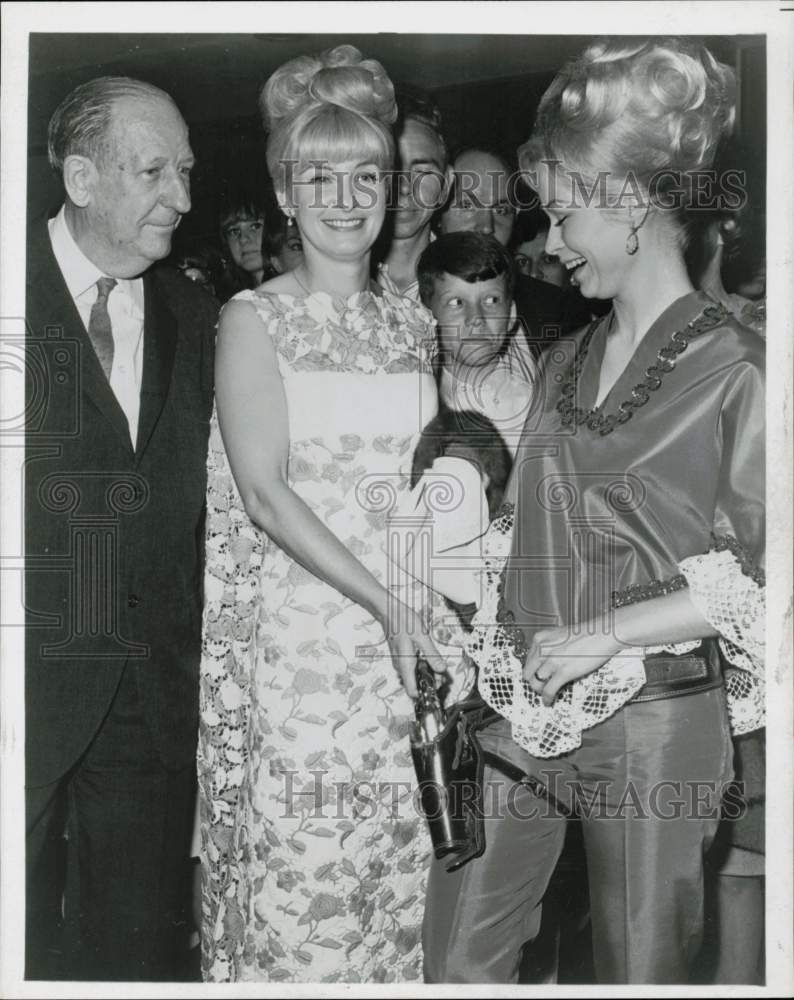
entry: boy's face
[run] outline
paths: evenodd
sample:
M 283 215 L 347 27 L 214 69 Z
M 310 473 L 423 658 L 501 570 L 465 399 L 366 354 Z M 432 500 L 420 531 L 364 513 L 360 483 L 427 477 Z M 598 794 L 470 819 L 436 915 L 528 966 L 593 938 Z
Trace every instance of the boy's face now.
M 512 304 L 506 293 L 504 275 L 478 282 L 468 282 L 461 278 L 446 273 L 435 279 L 433 294 L 429 304 L 437 323 L 441 346 L 449 361 L 469 366 L 480 366 L 491 362 L 498 354 L 506 338 L 510 325 Z

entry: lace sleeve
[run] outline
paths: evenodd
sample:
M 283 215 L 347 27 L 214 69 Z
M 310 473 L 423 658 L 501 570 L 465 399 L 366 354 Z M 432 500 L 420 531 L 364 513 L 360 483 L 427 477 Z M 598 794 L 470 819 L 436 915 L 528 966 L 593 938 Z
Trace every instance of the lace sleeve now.
M 510 550 L 515 510 L 509 503 L 490 527 L 483 541 L 484 564 L 481 605 L 473 620 L 473 629 L 466 649 L 478 668 L 478 686 L 485 700 L 511 723 L 513 739 L 532 754 L 544 758 L 553 757 L 574 749 L 581 744 L 582 732 L 611 715 L 637 693 L 644 683 L 643 649 L 627 649 L 591 674 L 564 687 L 551 706 L 545 706 L 540 698 L 523 679 L 523 635 L 501 605 L 501 576 Z
M 732 728 L 736 736 L 764 726 L 765 674 L 765 583 L 763 573 L 752 566 L 750 560 L 733 538 L 715 539 L 714 546 L 708 553 L 687 558 L 678 565 L 687 580 L 691 599 L 706 620 L 718 631 L 721 650 L 733 668 L 726 671 L 725 683 Z

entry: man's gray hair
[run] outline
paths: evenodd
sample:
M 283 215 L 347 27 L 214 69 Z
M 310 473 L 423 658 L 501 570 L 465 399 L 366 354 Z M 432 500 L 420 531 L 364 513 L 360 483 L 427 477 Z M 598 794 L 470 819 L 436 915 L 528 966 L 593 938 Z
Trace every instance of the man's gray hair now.
M 86 156 L 95 162 L 101 162 L 109 153 L 109 143 L 114 103 L 123 98 L 160 99 L 174 103 L 169 94 L 150 83 L 123 76 L 106 76 L 93 79 L 75 88 L 61 103 L 51 117 L 48 129 L 48 156 L 50 164 L 61 175 L 65 158 L 70 155 Z

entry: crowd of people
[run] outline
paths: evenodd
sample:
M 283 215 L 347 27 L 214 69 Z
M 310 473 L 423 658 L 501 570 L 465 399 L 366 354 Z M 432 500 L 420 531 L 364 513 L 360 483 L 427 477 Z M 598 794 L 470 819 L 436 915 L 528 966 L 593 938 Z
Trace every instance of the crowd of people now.
M 191 245 L 172 238 L 191 201 L 189 131 L 169 94 L 126 76 L 91 79 L 64 98 L 49 123 L 49 159 L 63 179 L 64 204 L 54 219 L 33 222 L 27 242 L 29 343 L 51 352 L 60 378 L 43 425 L 28 430 L 41 455 L 27 464 L 26 818 L 27 822 L 26 978 L 172 981 L 182 976 L 191 921 L 200 939 L 202 976 L 207 982 L 516 983 L 548 916 L 560 859 L 576 848 L 577 926 L 591 937 L 594 980 L 600 983 L 764 982 L 764 388 L 763 190 L 734 183 L 705 211 L 697 178 L 746 166 L 733 145 L 735 75 L 695 39 L 620 38 L 595 40 L 555 75 L 517 152 L 517 166 L 487 143 L 449 151 L 439 110 L 425 94 L 396 90 L 385 67 L 348 45 L 290 60 L 267 79 L 260 95 L 271 190 L 225 197 L 214 242 Z M 473 696 L 495 711 L 481 732 L 484 841 L 478 854 L 455 870 L 433 852 L 410 751 L 419 659 L 428 662 L 449 707 Z M 41 572 L 54 552 L 75 555 L 70 573 Z M 566 976 L 558 932 L 546 981 Z M 190 915 L 191 855 L 196 858 L 197 901 Z

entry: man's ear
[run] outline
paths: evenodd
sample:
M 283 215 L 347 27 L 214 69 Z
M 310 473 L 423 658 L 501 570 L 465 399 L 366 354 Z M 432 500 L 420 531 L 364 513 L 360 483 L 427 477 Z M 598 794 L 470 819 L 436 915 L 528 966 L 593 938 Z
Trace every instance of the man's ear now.
M 90 203 L 97 177 L 97 169 L 93 162 L 87 157 L 79 155 L 70 155 L 65 158 L 63 166 L 63 181 L 66 192 L 70 200 L 79 207 L 85 207 Z

